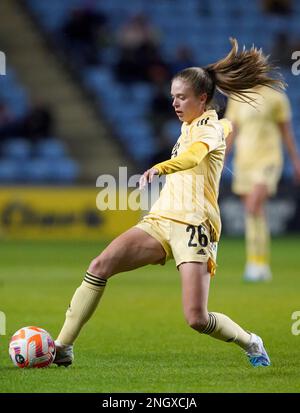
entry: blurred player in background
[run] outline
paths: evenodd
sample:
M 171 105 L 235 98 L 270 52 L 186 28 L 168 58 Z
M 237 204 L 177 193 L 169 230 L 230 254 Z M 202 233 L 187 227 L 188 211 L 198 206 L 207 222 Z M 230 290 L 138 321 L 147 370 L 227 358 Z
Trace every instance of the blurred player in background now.
M 283 164 L 282 145 L 283 140 L 293 165 L 296 178 L 300 180 L 300 163 L 291 124 L 291 111 L 288 98 L 284 92 L 275 90 L 265 86 L 260 86 L 253 89 L 249 97 L 256 100 L 251 105 L 239 102 L 233 99 L 229 99 L 225 116 L 233 122 L 233 132 L 227 141 L 227 154 L 230 150 L 234 140 L 235 145 L 233 187 L 233 192 L 241 197 L 245 210 L 246 263 L 243 280 L 253 282 L 270 280 L 272 276 L 270 265 L 270 235 L 265 210 L 265 205 L 269 197 L 275 194 L 282 171 Z
M 234 342 L 246 352 L 252 366 L 268 366 L 270 362 L 260 337 L 245 330 L 224 314 L 207 311 L 210 280 L 216 269 L 217 244 L 221 234 L 221 223 L 218 202 L 219 184 L 224 161 L 226 145 L 225 140 L 231 129 L 231 124 L 224 119 L 220 121 L 211 104 L 216 88 L 225 95 L 234 94 L 241 100 L 247 100 L 243 91 L 261 84 L 273 87 L 283 88 L 282 82 L 267 75 L 271 68 L 265 56 L 255 48 L 238 52 L 237 40 L 232 40 L 232 50 L 225 58 L 204 68 L 194 67 L 185 69 L 174 76 L 171 86 L 171 94 L 175 111 L 182 124 L 181 134 L 173 149 L 171 159 L 155 165 L 144 173 L 140 180 L 141 188 L 152 181 L 155 175 L 167 175 L 166 183 L 157 201 L 140 223 L 113 240 L 103 252 L 91 262 L 81 285 L 76 291 L 67 310 L 65 322 L 56 341 L 57 350 L 55 363 L 59 365 L 70 365 L 73 361 L 73 344 L 83 326 L 93 314 L 104 291 L 108 279 L 115 274 L 135 269 L 150 264 L 164 264 L 167 259 L 173 258 L 181 275 L 184 315 L 189 326 L 201 333 L 226 342 Z M 185 201 L 180 209 L 173 209 L 173 205 L 179 205 L 183 197 Z M 185 187 L 190 188 L 189 194 L 185 193 Z

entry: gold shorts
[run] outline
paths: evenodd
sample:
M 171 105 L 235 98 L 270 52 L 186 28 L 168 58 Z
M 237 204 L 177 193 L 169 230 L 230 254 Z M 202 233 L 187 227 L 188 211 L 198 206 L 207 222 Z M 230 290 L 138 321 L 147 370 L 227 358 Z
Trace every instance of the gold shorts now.
M 209 223 L 207 221 L 198 226 L 191 225 L 161 217 L 153 214 L 148 214 L 135 227 L 142 229 L 161 243 L 166 253 L 166 261 L 170 259 L 174 258 L 177 267 L 184 262 L 207 262 L 208 270 L 212 277 L 216 273 L 217 242 L 211 242 L 210 229 Z
M 267 189 L 269 195 L 273 195 L 277 192 L 277 187 L 282 171 L 282 167 L 279 165 L 271 165 L 260 166 L 247 169 L 237 168 L 235 170 L 232 187 L 233 192 L 238 195 L 245 195 L 251 193 L 255 185 L 260 184 L 266 185 Z

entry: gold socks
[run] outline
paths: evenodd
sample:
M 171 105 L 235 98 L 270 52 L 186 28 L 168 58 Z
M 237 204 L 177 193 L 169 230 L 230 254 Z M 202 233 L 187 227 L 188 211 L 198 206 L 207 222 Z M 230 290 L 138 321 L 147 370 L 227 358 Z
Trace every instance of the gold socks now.
M 270 238 L 268 224 L 265 216 L 258 216 L 247 214 L 246 217 L 246 247 L 247 263 L 264 265 L 269 263 L 269 248 Z
M 80 287 L 76 290 L 66 314 L 65 322 L 57 339 L 61 343 L 65 345 L 72 345 L 79 334 L 82 327 L 90 318 L 94 312 L 104 291 L 106 283 L 106 280 L 87 272 L 85 277 Z
M 250 334 L 243 329 L 237 324 L 225 315 L 220 313 L 211 312 L 207 314 L 209 315 L 209 320 L 207 326 L 200 333 L 209 335 L 214 338 L 227 342 L 233 342 L 241 347 L 246 350 L 248 348 L 250 341 Z

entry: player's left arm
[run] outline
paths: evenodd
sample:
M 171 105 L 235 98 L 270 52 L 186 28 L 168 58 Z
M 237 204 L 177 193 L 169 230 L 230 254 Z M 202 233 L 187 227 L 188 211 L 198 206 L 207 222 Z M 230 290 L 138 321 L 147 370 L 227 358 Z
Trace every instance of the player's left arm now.
M 290 121 L 287 121 L 283 122 L 278 122 L 278 126 L 281 132 L 282 138 L 282 139 L 287 150 L 293 165 L 294 169 L 295 176 L 298 182 L 299 180 L 300 182 L 300 158 L 298 153 L 295 139 L 292 126 Z
M 200 163 L 209 152 L 209 148 L 207 144 L 199 141 L 192 144 L 187 150 L 176 157 L 163 162 L 157 164 L 148 170 L 144 172 L 140 180 L 140 190 L 144 187 L 146 183 L 151 183 L 155 175 L 165 175 L 173 173 L 190 169 L 200 164 Z

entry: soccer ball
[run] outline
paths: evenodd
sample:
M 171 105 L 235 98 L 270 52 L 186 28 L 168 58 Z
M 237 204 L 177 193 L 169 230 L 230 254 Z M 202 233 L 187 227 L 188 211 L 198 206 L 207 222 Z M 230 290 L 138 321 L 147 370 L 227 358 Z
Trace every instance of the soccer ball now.
M 56 352 L 55 343 L 48 332 L 41 328 L 32 326 L 20 328 L 12 337 L 9 346 L 9 354 L 14 365 L 20 368 L 41 368 L 50 366 L 54 360 Z

